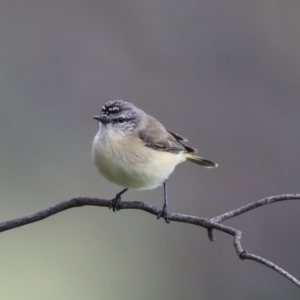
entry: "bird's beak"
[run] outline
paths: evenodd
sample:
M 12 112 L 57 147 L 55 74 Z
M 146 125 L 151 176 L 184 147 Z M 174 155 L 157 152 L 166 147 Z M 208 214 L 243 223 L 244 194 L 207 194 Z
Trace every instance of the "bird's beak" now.
M 96 115 L 98 116 L 94 116 L 93 119 L 97 120 L 102 123 L 105 124 L 109 123 L 109 120 L 107 116 L 103 115 Z

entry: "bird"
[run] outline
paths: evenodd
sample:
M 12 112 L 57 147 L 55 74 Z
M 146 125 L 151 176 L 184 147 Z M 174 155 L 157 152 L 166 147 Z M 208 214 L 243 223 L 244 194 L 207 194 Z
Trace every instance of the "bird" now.
M 169 222 L 169 207 L 167 193 L 167 180 L 178 164 L 185 161 L 189 161 L 207 168 L 214 168 L 219 166 L 215 163 L 196 155 L 197 149 L 186 145 L 187 139 L 175 133 L 166 130 L 164 126 L 156 119 L 129 102 L 121 100 L 110 100 L 103 106 L 100 114 L 92 117 L 99 122 L 99 129 L 93 140 L 92 149 L 92 156 L 96 167 L 99 173 L 110 182 L 123 188 L 111 201 L 109 207 L 116 211 L 121 200 L 121 196 L 129 189 L 138 190 L 143 190 L 154 189 L 159 186 L 163 185 L 164 189 L 164 201 L 162 209 L 158 213 L 157 218 L 163 217 L 168 224 Z

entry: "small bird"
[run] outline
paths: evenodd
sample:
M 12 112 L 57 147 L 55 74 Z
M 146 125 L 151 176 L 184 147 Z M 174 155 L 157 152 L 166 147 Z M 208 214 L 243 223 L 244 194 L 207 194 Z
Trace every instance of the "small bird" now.
M 187 160 L 207 168 L 212 168 L 217 167 L 216 163 L 210 161 L 195 155 L 197 150 L 185 144 L 187 140 L 175 133 L 166 130 L 164 126 L 157 120 L 132 104 L 121 100 L 114 100 L 106 103 L 102 108 L 100 115 L 94 116 L 94 119 L 99 121 L 99 130 L 94 139 L 92 149 L 92 154 L 95 165 L 101 175 L 111 182 L 124 188 L 111 201 L 110 208 L 116 211 L 122 195 L 129 189 L 140 190 L 153 189 L 161 185 L 164 185 L 164 202 L 162 210 L 158 213 L 157 218 L 163 217 L 168 224 L 169 222 L 168 214 L 169 208 L 167 197 L 167 182 L 168 178 L 173 171 L 176 165 Z

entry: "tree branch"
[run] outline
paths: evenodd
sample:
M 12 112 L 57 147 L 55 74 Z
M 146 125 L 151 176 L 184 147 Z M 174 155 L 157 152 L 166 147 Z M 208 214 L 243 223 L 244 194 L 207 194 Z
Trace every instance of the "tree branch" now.
M 238 255 L 242 260 L 246 259 L 253 260 L 266 266 L 274 270 L 291 281 L 300 288 L 300 282 L 294 277 L 283 269 L 271 262 L 259 256 L 250 253 L 242 247 L 241 242 L 242 233 L 238 230 L 220 223 L 228 219 L 242 214 L 246 212 L 264 205 L 287 200 L 300 200 L 300 194 L 288 194 L 284 195 L 276 196 L 265 198 L 260 200 L 246 205 L 218 216 L 211 218 L 205 218 L 175 213 L 169 213 L 169 220 L 172 221 L 186 223 L 203 227 L 208 230 L 209 240 L 214 241 L 213 229 L 221 231 L 233 236 L 234 238 L 234 246 Z M 7 221 L 0 223 L 0 232 L 2 232 L 22 226 L 42 220 L 60 212 L 76 207 L 89 206 L 109 207 L 111 201 L 97 198 L 78 197 L 57 204 L 33 214 Z M 137 209 L 145 211 L 154 215 L 158 214 L 160 210 L 156 207 L 143 202 L 125 202 L 123 201 L 119 203 L 118 210 L 127 209 Z

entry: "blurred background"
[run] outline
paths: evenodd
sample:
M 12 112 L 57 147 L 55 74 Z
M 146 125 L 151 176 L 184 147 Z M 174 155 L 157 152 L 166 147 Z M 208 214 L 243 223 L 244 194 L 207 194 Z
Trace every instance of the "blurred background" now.
M 92 118 L 107 100 L 122 99 L 131 102 L 162 121 L 167 128 L 188 138 L 191 146 L 198 148 L 201 156 L 219 163 L 219 168 L 208 170 L 189 163 L 179 165 L 169 181 L 169 195 L 171 211 L 206 217 L 211 217 L 268 196 L 299 192 L 300 114 L 300 1 L 220 1 L 176 0 L 154 1 L 139 0 L 117 1 L 5 1 L 0 2 L 0 217 L 2 221 L 32 213 L 75 196 L 87 196 L 111 199 L 121 189 L 108 182 L 97 173 L 91 158 L 91 144 L 99 125 Z M 296 299 L 299 295 L 299 289 L 277 273 L 255 262 L 239 260 L 234 250 L 232 236 L 216 232 L 216 242 L 210 243 L 203 228 L 173 222 L 169 225 L 142 211 L 123 211 L 115 213 L 103 208 L 85 207 L 66 211 L 40 222 L 2 233 L 0 239 L 0 299 L 109 299 L 231 299 Z M 243 230 L 243 247 L 256 254 L 265 257 L 300 279 L 299 202 L 292 201 L 263 207 L 224 223 Z M 142 200 L 161 207 L 163 200 L 163 188 L 150 191 L 129 191 L 122 200 Z

